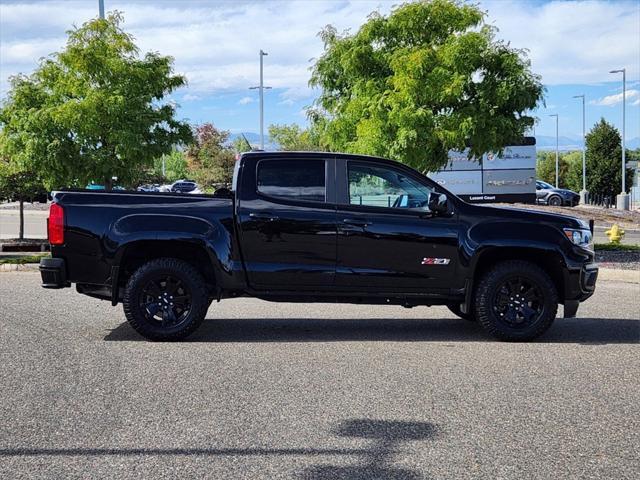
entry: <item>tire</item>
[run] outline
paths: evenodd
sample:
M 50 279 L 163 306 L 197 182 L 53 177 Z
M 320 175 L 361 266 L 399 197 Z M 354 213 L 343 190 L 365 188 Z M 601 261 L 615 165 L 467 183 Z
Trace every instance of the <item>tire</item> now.
M 560 196 L 556 195 L 553 195 L 548 199 L 547 204 L 553 206 L 562 206 L 562 200 Z
M 558 296 L 553 280 L 541 269 L 528 261 L 513 260 L 500 263 L 483 275 L 475 291 L 475 310 L 477 320 L 490 335 L 505 341 L 527 341 L 537 338 L 550 328 L 556 316 L 558 305 Z
M 474 316 L 473 312 L 469 313 L 463 313 L 460 309 L 460 305 L 458 304 L 448 304 L 447 306 L 450 311 L 454 314 L 462 319 L 472 322 L 476 322 L 475 314 Z
M 160 258 L 148 262 L 135 271 L 128 281 L 125 290 L 123 302 L 125 316 L 132 328 L 147 339 L 157 341 L 172 341 L 184 339 L 195 331 L 205 318 L 209 304 L 205 281 L 199 272 L 192 266 L 184 261 L 172 258 Z

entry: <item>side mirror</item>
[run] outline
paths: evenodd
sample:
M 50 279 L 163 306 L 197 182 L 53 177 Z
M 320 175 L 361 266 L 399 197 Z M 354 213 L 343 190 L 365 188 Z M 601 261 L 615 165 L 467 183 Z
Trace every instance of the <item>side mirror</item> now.
M 449 211 L 447 196 L 444 194 L 433 192 L 429 194 L 428 207 L 429 209 L 434 215 L 445 214 Z

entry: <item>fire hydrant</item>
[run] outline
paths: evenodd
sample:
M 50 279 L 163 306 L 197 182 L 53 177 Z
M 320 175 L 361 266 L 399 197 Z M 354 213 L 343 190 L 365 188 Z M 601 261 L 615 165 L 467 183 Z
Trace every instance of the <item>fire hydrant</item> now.
M 605 232 L 608 237 L 609 237 L 610 243 L 615 244 L 620 244 L 620 243 L 622 239 L 626 232 L 622 229 L 616 224 L 614 224 L 610 229 Z

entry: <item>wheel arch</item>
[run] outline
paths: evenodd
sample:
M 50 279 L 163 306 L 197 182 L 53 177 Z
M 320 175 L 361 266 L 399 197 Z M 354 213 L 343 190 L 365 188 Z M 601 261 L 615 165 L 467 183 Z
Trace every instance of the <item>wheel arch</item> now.
M 466 307 L 470 308 L 472 304 L 476 286 L 484 274 L 494 265 L 500 262 L 510 260 L 521 260 L 528 261 L 542 268 L 550 277 L 556 288 L 559 299 L 564 300 L 565 296 L 565 278 L 564 273 L 566 269 L 566 263 L 562 254 L 553 248 L 530 247 L 520 246 L 509 247 L 503 246 L 491 246 L 484 248 L 477 253 L 473 261 L 473 276 L 465 299 Z
M 220 284 L 220 271 L 214 266 L 218 264 L 216 253 L 199 239 L 183 240 L 170 240 L 145 239 L 132 241 L 120 246 L 116 258 L 116 278 L 112 279 L 112 304 L 122 298 L 122 291 L 131 275 L 141 266 L 151 260 L 158 258 L 175 258 L 185 261 L 195 268 L 204 278 L 210 296 L 215 295 Z

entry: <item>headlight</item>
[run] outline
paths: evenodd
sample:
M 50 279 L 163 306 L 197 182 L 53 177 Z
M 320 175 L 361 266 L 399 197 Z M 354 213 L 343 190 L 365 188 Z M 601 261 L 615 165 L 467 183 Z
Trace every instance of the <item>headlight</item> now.
M 593 237 L 590 230 L 578 229 L 570 229 L 566 228 L 563 229 L 566 236 L 571 242 L 586 249 L 593 251 Z

